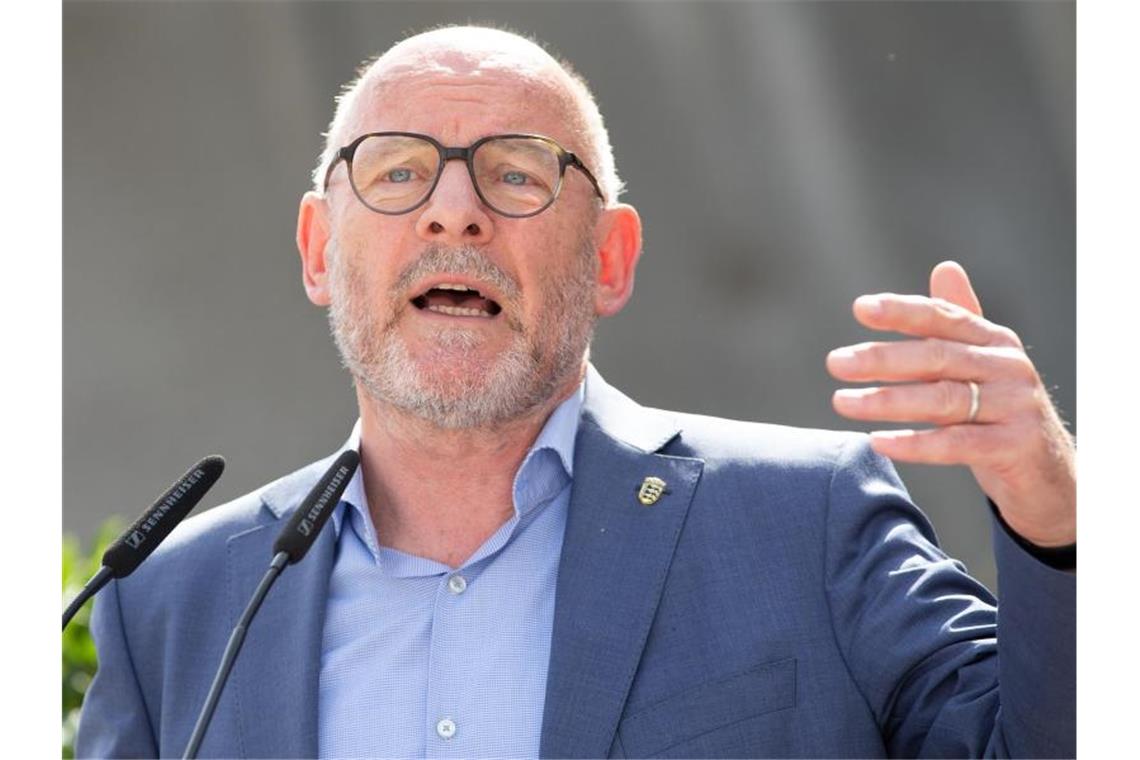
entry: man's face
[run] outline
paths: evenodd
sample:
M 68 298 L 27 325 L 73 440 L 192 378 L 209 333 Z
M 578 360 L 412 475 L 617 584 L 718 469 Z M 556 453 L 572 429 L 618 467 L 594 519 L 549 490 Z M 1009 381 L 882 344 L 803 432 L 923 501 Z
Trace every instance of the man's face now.
M 593 328 L 595 271 L 592 190 L 585 177 L 570 169 L 555 205 L 533 218 L 502 218 L 481 204 L 462 161 L 448 162 L 428 203 L 408 214 L 392 217 L 368 210 L 352 193 L 343 164 L 335 171 L 329 192 L 332 227 L 328 256 L 331 327 L 344 362 L 366 393 L 443 427 L 487 427 L 515 419 L 565 391 L 577 380 Z M 381 103 L 359 103 L 351 137 L 370 131 L 409 131 L 431 135 L 446 145 L 465 146 L 488 134 L 528 132 L 548 135 L 573 152 L 578 147 L 567 130 L 564 113 L 533 84 L 527 86 L 508 74 L 490 72 L 476 79 L 434 75 L 403 78 L 384 87 Z M 457 286 L 478 290 L 479 297 L 453 289 Z

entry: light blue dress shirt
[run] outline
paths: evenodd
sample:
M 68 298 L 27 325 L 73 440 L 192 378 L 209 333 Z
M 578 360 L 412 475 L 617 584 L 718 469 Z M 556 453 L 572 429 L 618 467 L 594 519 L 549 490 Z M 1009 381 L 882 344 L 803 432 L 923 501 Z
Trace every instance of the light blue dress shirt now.
M 513 484 L 513 515 L 459 568 L 378 545 L 359 469 L 331 518 L 337 535 L 337 554 L 331 575 L 323 635 L 319 692 L 319 751 L 322 758 L 393 757 L 536 757 L 539 751 L 558 568 L 572 481 L 574 446 L 584 394 L 584 382 L 551 415 L 517 472 Z

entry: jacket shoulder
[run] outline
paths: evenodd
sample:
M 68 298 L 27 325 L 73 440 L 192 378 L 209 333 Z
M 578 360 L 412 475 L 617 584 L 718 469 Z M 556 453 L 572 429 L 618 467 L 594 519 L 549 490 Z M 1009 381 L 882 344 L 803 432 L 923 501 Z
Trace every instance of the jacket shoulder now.
M 666 449 L 666 453 L 696 457 L 712 465 L 750 462 L 757 465 L 767 465 L 786 470 L 815 469 L 831 471 L 840 466 L 856 452 L 869 450 L 869 435 L 857 432 L 798 427 L 769 423 L 744 421 L 696 414 L 651 410 L 673 417 L 681 431 Z

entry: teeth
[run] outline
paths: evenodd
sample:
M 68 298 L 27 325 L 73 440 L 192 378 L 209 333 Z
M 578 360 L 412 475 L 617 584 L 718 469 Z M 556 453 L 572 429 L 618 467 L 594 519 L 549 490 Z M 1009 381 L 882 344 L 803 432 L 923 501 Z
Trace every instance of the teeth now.
M 460 291 L 479 292 L 464 285 L 452 283 L 444 283 L 434 286 L 434 287 L 438 289 Z
M 479 309 L 442 305 L 428 305 L 427 310 L 454 316 L 473 316 L 491 318 L 491 314 Z

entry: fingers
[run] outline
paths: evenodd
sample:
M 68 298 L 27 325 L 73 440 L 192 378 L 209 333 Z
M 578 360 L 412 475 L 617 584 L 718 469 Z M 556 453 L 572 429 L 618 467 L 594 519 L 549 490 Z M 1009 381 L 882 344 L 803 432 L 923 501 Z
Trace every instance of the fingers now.
M 863 325 L 874 330 L 891 331 L 919 337 L 936 338 L 981 346 L 994 345 L 1021 346 L 1017 336 L 1009 329 L 992 323 L 962 306 L 943 299 L 923 296 L 882 293 L 860 296 L 853 304 L 854 317 Z M 963 292 L 954 295 L 966 300 Z
M 986 426 L 962 424 L 926 430 L 877 431 L 870 434 L 872 448 L 879 453 L 897 461 L 944 465 L 969 464 L 970 454 L 991 443 L 986 437 L 990 429 Z
M 889 342 L 871 342 L 835 349 L 827 356 L 827 368 L 835 378 L 848 382 L 903 382 L 945 379 L 962 381 L 971 380 L 981 381 L 1000 378 L 1030 381 L 1036 380 L 1035 369 L 1026 355 L 1021 350 L 1004 347 L 985 347 L 938 339 Z
M 938 425 L 951 425 L 965 423 L 969 416 L 972 396 L 968 383 L 955 381 L 940 381 L 929 383 L 855 389 L 840 389 L 834 393 L 832 400 L 835 411 L 848 418 L 865 421 L 914 422 Z M 1008 418 L 1025 407 L 1026 395 L 1018 392 L 1017 387 L 1006 383 L 979 384 L 979 407 L 974 423 L 997 422 Z
M 1006 468 L 1025 459 L 1025 451 L 1019 451 L 1019 444 L 1023 446 L 1031 431 L 1030 426 L 990 424 L 956 424 L 929 429 L 877 431 L 870 433 L 871 446 L 875 451 L 896 461 L 941 465 L 998 466 Z
M 934 267 L 930 277 L 930 292 L 932 298 L 940 298 L 961 307 L 978 316 L 982 316 L 981 304 L 973 289 L 968 276 L 961 265 L 953 261 L 944 261 Z

